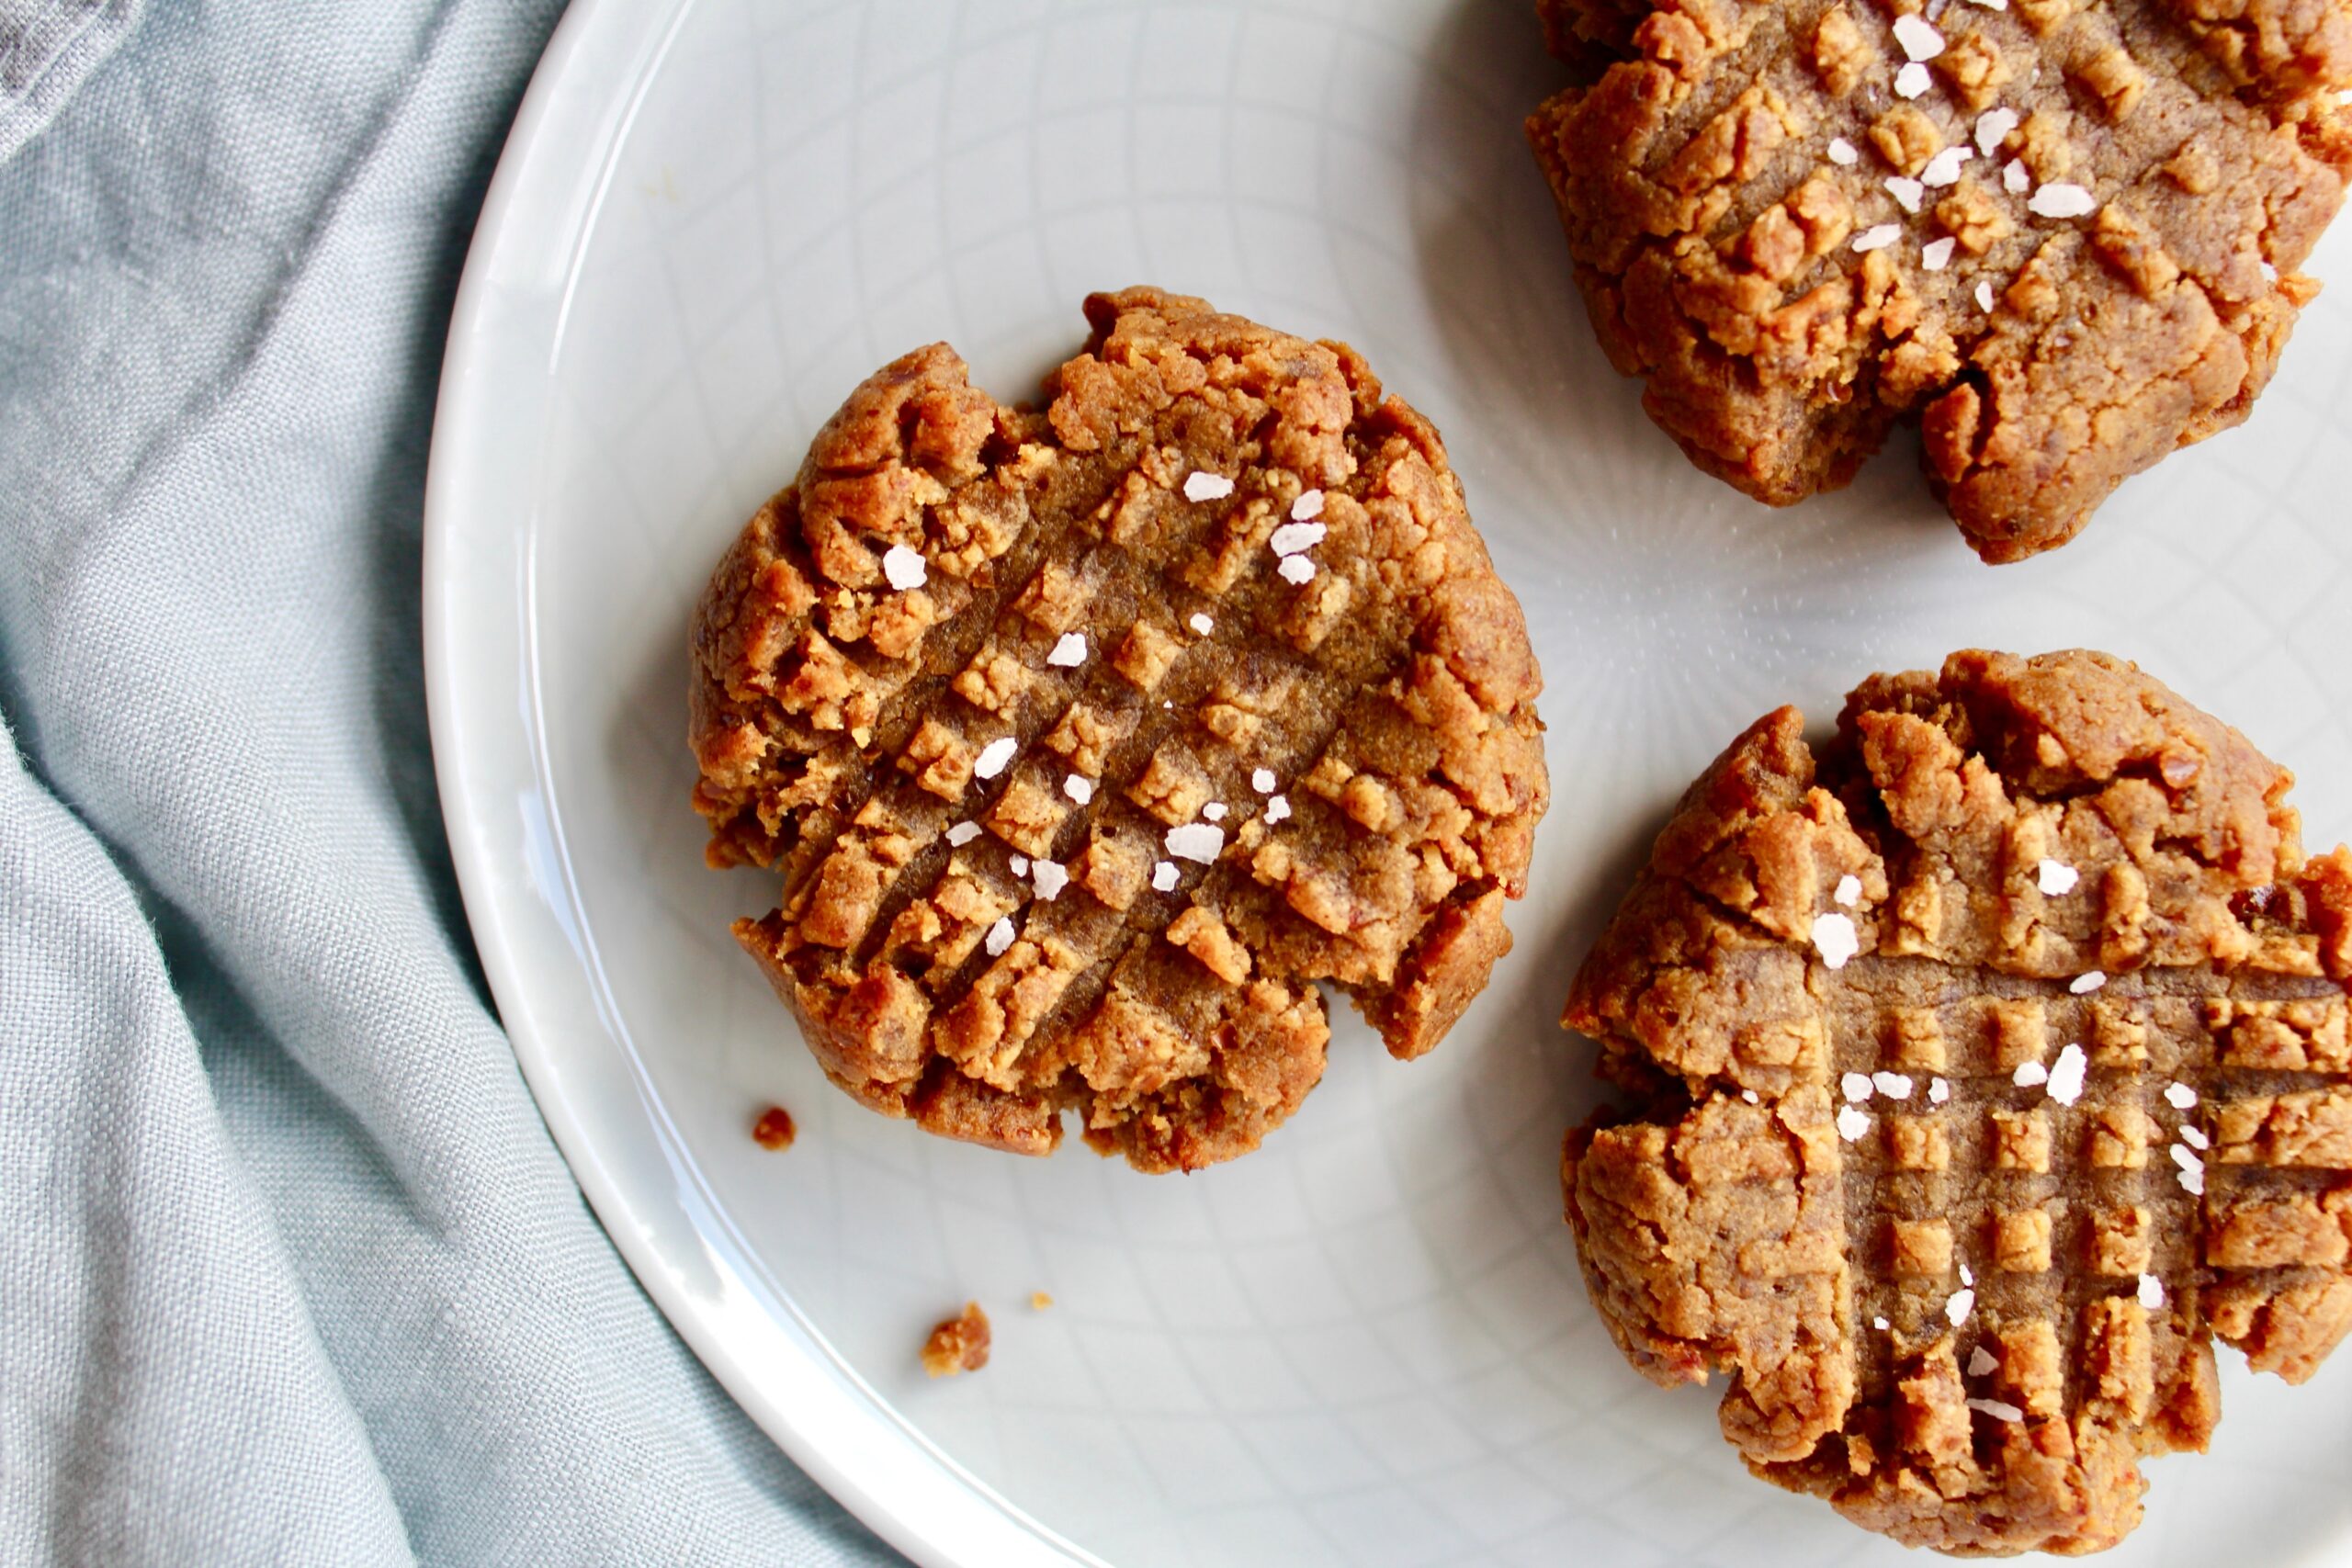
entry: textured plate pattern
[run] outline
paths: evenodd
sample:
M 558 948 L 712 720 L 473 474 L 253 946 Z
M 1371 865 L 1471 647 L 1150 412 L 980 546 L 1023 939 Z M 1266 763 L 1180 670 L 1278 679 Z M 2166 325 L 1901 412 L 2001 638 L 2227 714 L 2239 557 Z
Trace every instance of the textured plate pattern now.
M 1558 80 L 1519 0 L 1328 0 L 1192 5 L 590 3 L 571 17 L 504 163 L 468 280 L 435 448 L 428 592 L 435 732 L 450 824 L 483 957 L 533 1086 L 597 1209 L 658 1300 L 748 1408 L 821 1476 L 927 1562 L 1050 1560 L 1049 1537 L 1116 1564 L 1916 1562 L 1743 1474 L 1704 1398 L 1663 1398 L 1626 1367 L 1587 1304 L 1556 1198 L 1557 1131 L 1586 1113 L 1588 1053 L 1554 1025 L 1571 970 L 1679 788 L 1741 725 L 1782 700 L 1825 712 L 1863 671 L 1932 665 L 1953 647 L 2104 646 L 2128 654 L 2295 766 L 2311 841 L 2352 836 L 2352 638 L 2341 513 L 2352 412 L 2352 289 L 2320 298 L 2251 422 L 2123 487 L 2082 541 L 1998 572 L 1973 560 L 1896 449 L 1837 497 L 1772 513 L 1692 471 L 1594 348 L 1520 119 Z M 686 617 L 712 562 L 862 376 L 920 343 L 954 341 L 981 384 L 1012 396 L 1068 353 L 1078 299 L 1137 281 L 1178 288 L 1295 332 L 1348 338 L 1440 429 L 1499 571 L 1524 602 L 1544 669 L 1553 797 L 1510 954 L 1442 1052 L 1398 1065 L 1342 1014 L 1326 1082 L 1264 1150 L 1193 1178 L 1148 1178 L 1075 1154 L 1039 1163 L 942 1144 L 855 1107 L 825 1084 L 727 927 L 772 905 L 771 878 L 705 872 L 684 739 Z M 2352 1438 L 2352 1371 L 2338 1364 L 2293 1391 L 2222 1358 L 2226 1420 L 2210 1457 L 2159 1461 L 2149 1523 L 2109 1562 L 2341 1561 L 2352 1533 L 2339 1457 Z M 998 1321 L 987 1371 L 928 1386 L 913 1354 L 928 1326 L 973 1295 Z M 789 1153 L 761 1151 L 747 1126 L 771 1098 L 802 1119 Z M 2352 248 L 2339 231 L 2308 270 L 2352 280 Z

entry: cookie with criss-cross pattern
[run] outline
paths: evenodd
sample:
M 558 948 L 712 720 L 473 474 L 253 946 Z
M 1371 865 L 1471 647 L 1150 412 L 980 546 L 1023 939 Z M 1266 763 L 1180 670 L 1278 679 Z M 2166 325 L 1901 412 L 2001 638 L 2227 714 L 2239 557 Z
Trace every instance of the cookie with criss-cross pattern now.
M 2311 1375 L 2352 1322 L 2352 1055 L 2346 1006 L 2352 964 L 2352 852 L 2304 858 L 2286 770 L 2133 666 L 2091 652 L 2019 658 L 1972 651 L 1932 672 L 1871 676 L 1849 698 L 1834 740 L 1816 759 L 1793 708 L 1759 719 L 1689 790 L 1573 986 L 1565 1022 L 1601 1042 L 1603 1068 L 1636 1102 L 1569 1134 L 1563 1157 L 1566 1205 L 1592 1298 L 1634 1365 L 1668 1387 L 1728 1372 L 1720 1424 L 1753 1472 L 1906 1543 L 1966 1553 L 2097 1551 L 2139 1522 L 2143 1456 L 2204 1446 L 2219 1416 L 2212 1338 L 2295 1382 Z
M 2299 270 L 2341 203 L 2352 139 L 2335 94 L 2352 84 L 2352 0 L 1538 0 L 1554 49 L 1580 78 L 1532 116 L 1527 132 L 1552 186 L 1591 321 L 1614 366 L 1645 381 L 1645 408 L 1700 468 L 1774 505 L 1843 485 L 1901 421 L 1922 424 L 1927 476 L 1974 549 L 1987 561 L 2014 561 L 2070 540 L 2120 480 L 2248 415 L 2316 283 Z
M 963 361 L 937 344 L 876 371 L 820 432 L 795 482 L 753 515 L 718 568 L 695 617 L 691 734 L 712 863 L 779 869 L 780 907 L 736 926 L 831 1079 L 865 1103 L 939 1134 L 1032 1154 L 1057 1146 L 1064 1111 L 1080 1113 L 1088 1141 L 1148 1170 L 1193 1168 L 1247 1152 L 1296 1107 L 1321 1073 L 1329 1032 L 1320 980 L 1348 994 L 1400 1059 L 1434 1047 L 1510 946 L 1501 907 L 1522 893 L 1533 829 L 1546 803 L 1534 660 L 1519 605 L 1493 571 L 1436 432 L 1342 344 L 1309 343 L 1152 289 L 1090 298 L 1091 341 L 1049 378 L 1043 408 L 1009 407 L 968 385 Z

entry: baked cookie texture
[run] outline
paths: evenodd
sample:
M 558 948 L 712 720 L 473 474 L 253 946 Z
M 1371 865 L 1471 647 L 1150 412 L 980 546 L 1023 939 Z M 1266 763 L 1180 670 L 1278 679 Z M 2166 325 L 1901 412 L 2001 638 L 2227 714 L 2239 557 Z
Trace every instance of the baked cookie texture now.
M 2121 479 L 2248 415 L 2316 282 L 2299 270 L 2341 203 L 2352 144 L 2335 94 L 2352 85 L 2352 0 L 1538 0 L 1548 39 L 1579 80 L 1534 112 L 1526 130 L 1554 192 L 1592 323 L 1612 364 L 1645 382 L 1645 408 L 1700 468 L 1774 505 L 1844 485 L 1899 422 L 1919 423 L 1928 480 L 1980 557 L 2011 562 L 2066 542 Z
M 1190 1169 L 1247 1152 L 1297 1106 L 1322 1072 L 1329 1030 L 1317 980 L 1346 992 L 1400 1059 L 1432 1049 L 1510 946 L 1501 906 L 1523 893 L 1532 833 L 1548 798 L 1535 702 L 1541 680 L 1518 603 L 1495 575 L 1436 432 L 1343 344 L 1308 343 L 1155 289 L 1089 298 L 1091 339 L 1048 378 L 1043 408 L 1009 407 L 968 385 L 965 364 L 944 344 L 909 353 L 864 382 L 819 434 L 796 480 L 752 516 L 715 573 L 694 622 L 691 734 L 711 864 L 775 867 L 784 879 L 779 908 L 737 926 L 832 1081 L 873 1108 L 945 1135 L 1031 1154 L 1050 1152 L 1075 1111 L 1089 1142 L 1147 1170 Z
M 2352 853 L 2303 857 L 2287 772 L 2135 667 L 2104 655 L 1961 652 L 1939 671 L 1872 676 L 1854 691 L 1818 759 L 1789 707 L 1758 720 L 1692 784 L 1574 984 L 1564 1022 L 1600 1041 L 1602 1066 L 1638 1103 L 1569 1134 L 1562 1164 L 1567 1210 L 1592 1297 L 1632 1363 L 1664 1386 L 1729 1375 L 1719 1420 L 1751 1471 L 1905 1543 L 1971 1554 L 2098 1551 L 2138 1523 L 2142 1456 L 2204 1446 L 2219 1415 L 2211 1339 L 2240 1347 L 2254 1367 L 2301 1382 L 2352 1325 L 2352 1066 L 2345 993 L 2352 967 Z

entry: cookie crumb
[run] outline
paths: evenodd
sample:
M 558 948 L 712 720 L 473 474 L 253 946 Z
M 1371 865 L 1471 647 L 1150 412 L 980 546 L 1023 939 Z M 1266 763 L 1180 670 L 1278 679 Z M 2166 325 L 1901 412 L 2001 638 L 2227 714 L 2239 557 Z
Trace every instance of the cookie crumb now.
M 944 837 L 950 847 L 960 847 L 970 842 L 979 835 L 981 829 L 976 822 L 967 819 L 956 823 L 947 829 Z
M 1037 897 L 1046 902 L 1055 901 L 1069 881 L 1069 872 L 1061 863 L 1040 858 L 1033 863 L 1033 882 Z
M 1213 618 L 1204 613 L 1196 613 L 1189 617 L 1188 624 L 1192 630 L 1200 635 L 1206 636 L 1213 632 L 1214 623 Z
M 1926 271 L 1941 272 L 1948 266 L 1957 244 L 1956 238 L 1947 236 L 1928 243 L 1922 247 L 1921 259 Z
M 2096 209 L 2098 203 L 2090 192 L 2079 185 L 2063 182 L 2056 182 L 2040 186 L 2028 200 L 2028 209 L 2036 215 L 2051 219 L 2064 219 L 2086 216 Z
M 1997 1370 L 1999 1362 L 1980 1344 L 1973 1349 L 1967 1369 L 1968 1376 L 1983 1377 Z
M 1870 1115 L 1849 1104 L 1840 1108 L 1836 1118 L 1836 1124 L 1842 1141 L 1856 1142 L 1868 1131 L 1871 1122 Z
M 1303 522 L 1317 518 L 1321 514 L 1324 505 L 1324 492 L 1319 488 L 1304 491 L 1294 502 L 1288 514 L 1294 520 Z
M 1188 475 L 1183 484 L 1183 493 L 1188 502 L 1198 502 L 1226 498 L 1232 494 L 1235 487 L 1232 479 L 1203 470 L 1195 469 Z
M 1894 243 L 1901 236 L 1902 231 L 1899 224 L 1886 223 L 1874 226 L 1855 236 L 1850 244 L 1850 249 L 1857 253 L 1866 253 L 1884 248 Z
M 2075 868 L 2052 859 L 2044 858 L 2038 863 L 2038 888 L 2044 896 L 2054 897 L 2064 896 L 2074 891 L 2079 880 L 2079 873 Z
M 1293 555 L 1282 558 L 1277 569 L 1280 576 L 1295 585 L 1302 585 L 1313 578 L 1317 570 L 1315 563 L 1304 555 Z
M 1087 640 L 1083 633 L 1074 631 L 1062 635 L 1047 656 L 1047 665 L 1062 668 L 1075 668 L 1084 663 L 1088 652 Z
M 984 940 L 984 948 L 989 958 L 1000 957 L 1011 947 L 1014 939 L 1014 931 L 1009 917 L 1000 917 L 989 928 Z
M 1251 783 L 1253 790 L 1261 795 L 1271 794 L 1275 788 L 1278 781 L 1272 770 L 1261 767 L 1252 771 Z
M 959 1316 L 942 1321 L 933 1328 L 921 1351 L 921 1360 L 927 1374 L 933 1378 L 958 1375 L 985 1368 L 989 1359 L 991 1330 L 988 1317 L 976 1302 L 967 1302 Z
M 903 545 L 892 545 L 884 554 L 881 564 L 885 577 L 890 587 L 901 592 L 922 587 L 927 580 L 927 562 L 921 554 Z
M 1850 166 L 1859 162 L 1859 151 L 1842 136 L 1831 140 L 1827 145 L 1826 155 L 1833 164 L 1842 166 Z
M 1898 96 L 1907 99 L 1914 99 L 1923 95 L 1929 87 L 1931 81 L 1928 67 L 1915 61 L 1902 66 L 1895 76 L 1894 90 Z
M 2165 1302 L 2165 1295 L 2162 1283 L 2154 1275 L 2143 1272 L 2138 1279 L 2137 1298 L 2143 1308 L 2153 1311 L 2162 1308 Z
M 1277 794 L 1269 799 L 1265 818 L 1266 823 L 1274 824 L 1286 819 L 1292 813 L 1285 795 Z
M 1922 62 L 1935 58 L 1944 52 L 1945 41 L 1938 29 L 1916 15 L 1899 15 L 1892 24 L 1893 35 L 1909 61 Z
M 1224 829 L 1214 825 L 1194 823 L 1182 825 L 1169 829 L 1165 836 L 1165 846 L 1170 856 L 1204 863 L 1214 863 L 1221 854 L 1225 839 Z
M 1066 795 L 1078 805 L 1084 806 L 1091 803 L 1094 788 L 1092 782 L 1078 774 L 1073 773 L 1066 776 L 1063 784 L 1063 789 Z
M 790 1147 L 797 1136 L 797 1126 L 789 1111 L 780 1105 L 772 1104 L 757 1118 L 752 1128 L 752 1137 L 761 1147 L 772 1151 L 780 1151 Z
M 2172 1081 L 2164 1092 L 2164 1097 L 2175 1109 L 2185 1111 L 2195 1107 L 2199 1102 L 2197 1091 L 2181 1082 Z
M 1050 1308 L 1056 1303 L 1052 1294 L 1041 1290 L 1033 1292 L 1030 1297 L 1030 1304 L 1033 1310 L 1041 1312 Z
M 1177 885 L 1179 878 L 1179 869 L 1170 862 L 1163 860 L 1155 863 L 1151 882 L 1152 886 L 1156 891 L 1165 892 L 1172 890 Z
M 1913 1079 L 1907 1076 L 1888 1071 L 1882 1070 L 1872 1073 L 1871 1080 L 1879 1092 L 1891 1099 L 1900 1100 L 1908 1099 L 1914 1087 Z
M 1965 1323 L 1973 1311 L 1975 1300 L 1975 1292 L 1970 1288 L 1963 1288 L 1951 1295 L 1948 1300 L 1945 1311 L 1949 1323 L 1956 1327 Z
M 1833 892 L 1833 901 L 1842 907 L 1852 908 L 1858 904 L 1862 893 L 1862 886 L 1858 876 L 1849 874 L 1841 876 Z
M 2088 1059 L 2079 1044 L 2070 1043 L 2063 1048 L 2048 1077 L 2047 1091 L 2050 1097 L 2063 1105 L 2074 1105 L 2079 1098 L 2085 1085 Z
M 973 776 L 984 780 L 992 779 L 1001 773 L 1012 760 L 1018 748 L 1017 739 L 1008 736 L 990 741 L 981 750 L 973 764 Z
M 1970 1398 L 1964 1402 L 1968 1408 L 1978 1411 L 2000 1421 L 2010 1424 L 2022 1423 L 2024 1413 L 2020 1407 L 2007 1402 L 1985 1398 Z
M 2100 989 L 2106 983 L 2107 977 L 2102 971 L 2092 970 L 2077 977 L 2069 984 L 2069 991 L 2075 995 L 2086 995 Z
M 1812 940 L 1826 966 L 1833 971 L 1840 969 L 1860 952 L 1859 939 L 1852 919 L 1841 913 L 1826 913 L 1815 917 L 1812 926 Z
M 1859 1072 L 1847 1072 L 1841 1076 L 1840 1088 L 1846 1100 L 1857 1104 L 1865 1102 L 1872 1097 L 1875 1087 L 1870 1075 Z

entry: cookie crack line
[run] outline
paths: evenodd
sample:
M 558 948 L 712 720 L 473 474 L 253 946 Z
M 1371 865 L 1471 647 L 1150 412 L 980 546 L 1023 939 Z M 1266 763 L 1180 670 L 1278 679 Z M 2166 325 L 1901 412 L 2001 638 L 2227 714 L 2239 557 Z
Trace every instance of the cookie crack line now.
M 1343 344 L 1308 343 L 1155 289 L 1091 297 L 1087 347 L 1052 374 L 1037 406 L 1010 407 L 976 389 L 945 344 L 915 351 L 869 377 L 819 434 L 797 478 L 744 525 L 696 611 L 690 732 L 712 864 L 770 866 L 782 876 L 777 908 L 736 926 L 832 1081 L 873 1108 L 941 1134 L 1028 1154 L 1051 1151 L 1075 1112 L 1089 1142 L 1147 1170 L 1190 1169 L 1246 1152 L 1292 1111 L 1320 1076 L 1329 1031 L 1319 979 L 1348 994 L 1399 1057 L 1434 1047 L 1510 945 L 1500 908 L 1523 892 L 1532 831 L 1549 798 L 1535 705 L 1540 679 L 1519 605 L 1493 573 L 1436 432 Z
M 1714 0 L 1538 0 L 1547 36 L 1575 79 L 1529 117 L 1526 135 L 1553 191 L 1592 324 L 1613 365 L 1646 383 L 1643 406 L 1696 465 L 1762 501 L 1783 505 L 1844 484 L 1899 423 L 1921 425 L 1926 476 L 1973 548 L 1987 561 L 2014 561 L 2066 542 L 2124 478 L 2248 416 L 2316 283 L 2298 271 L 2341 204 L 2352 144 L 2339 96 L 2352 83 L 2352 4 L 2256 0 L 2237 27 L 2175 0 L 1867 6 L 1838 0 L 1729 6 Z
M 1564 1023 L 1600 1041 L 1611 1076 L 1650 1091 L 1632 1111 L 1604 1111 L 1563 1144 L 1563 1197 L 1592 1299 L 1632 1363 L 1668 1385 L 1729 1372 L 1722 1427 L 1758 1474 L 1906 1543 L 1977 1555 L 2112 1546 L 2140 1521 L 2143 1457 L 2205 1445 L 2220 1415 L 2212 1341 L 2237 1346 L 2254 1368 L 2302 1382 L 2352 1327 L 2352 851 L 2306 857 L 2285 773 L 2239 735 L 2126 662 L 2083 650 L 2028 658 L 1969 651 L 1934 671 L 1870 677 L 1848 698 L 1835 740 L 1816 757 L 1792 708 L 1759 719 L 1693 784 L 1574 981 Z M 1802 917 L 1837 909 L 1854 925 L 1853 949 L 1821 950 Z M 2170 790 L 2120 764 L 2159 751 L 2175 759 Z M 2089 953 L 2108 967 L 2065 977 L 2069 957 Z

